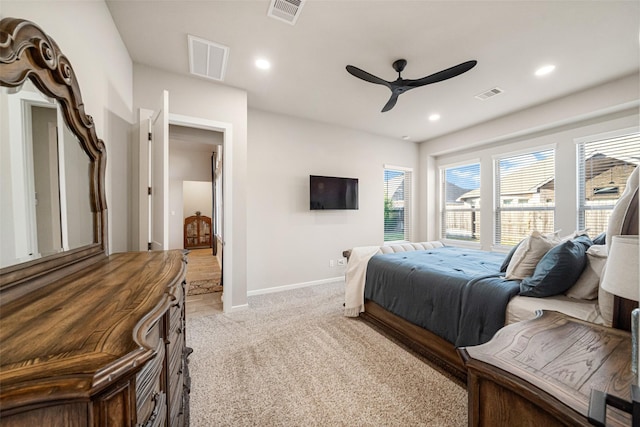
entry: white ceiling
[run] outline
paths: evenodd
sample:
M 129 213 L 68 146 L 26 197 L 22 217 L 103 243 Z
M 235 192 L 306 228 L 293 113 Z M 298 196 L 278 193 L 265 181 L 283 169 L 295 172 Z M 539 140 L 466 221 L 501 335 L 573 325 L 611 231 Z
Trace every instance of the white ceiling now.
M 249 107 L 337 124 L 395 138 L 407 135 L 414 141 L 423 141 L 614 79 L 639 72 L 640 1 L 495 1 L 307 0 L 295 26 L 267 17 L 269 0 L 195 1 L 106 0 L 112 16 L 134 62 L 185 75 L 189 72 L 187 34 L 228 46 L 230 51 L 224 84 L 247 90 Z M 414 89 L 401 95 L 394 109 L 385 113 L 379 112 L 391 94 L 386 87 L 365 82 L 347 74 L 345 66 L 350 64 L 389 81 L 398 77 L 390 64 L 401 57 L 409 61 L 402 76 L 409 79 L 419 78 L 471 59 L 479 61 L 474 69 L 450 80 Z M 503 94 L 481 102 L 473 96 L 497 86 L 504 90 Z M 556 71 L 543 78 L 533 76 L 536 68 L 549 63 L 556 64 Z M 266 72 L 256 68 L 253 63 L 258 56 L 269 59 L 273 66 Z M 441 120 L 431 123 L 427 118 L 431 113 L 440 113 Z

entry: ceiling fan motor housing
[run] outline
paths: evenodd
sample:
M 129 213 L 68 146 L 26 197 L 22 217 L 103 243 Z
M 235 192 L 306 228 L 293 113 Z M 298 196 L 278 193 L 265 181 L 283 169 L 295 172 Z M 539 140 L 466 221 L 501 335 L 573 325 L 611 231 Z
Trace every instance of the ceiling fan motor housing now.
M 399 73 L 401 73 L 404 69 L 407 63 L 408 62 L 404 59 L 399 59 L 392 63 L 393 68 Z

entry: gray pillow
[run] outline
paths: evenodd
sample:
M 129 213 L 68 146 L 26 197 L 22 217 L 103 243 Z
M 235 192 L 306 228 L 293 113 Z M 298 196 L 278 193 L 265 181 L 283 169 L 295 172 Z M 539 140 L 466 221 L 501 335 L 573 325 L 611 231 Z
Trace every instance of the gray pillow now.
M 606 245 L 606 232 L 602 232 L 602 233 L 595 237 L 593 240 L 594 245 Z
M 520 295 L 534 297 L 544 297 L 551 296 L 563 293 L 573 285 L 581 274 L 586 264 L 586 251 L 588 247 L 582 240 L 582 236 L 575 239 L 566 241 L 552 248 L 544 255 L 537 265 L 532 276 L 524 278 L 520 285 Z

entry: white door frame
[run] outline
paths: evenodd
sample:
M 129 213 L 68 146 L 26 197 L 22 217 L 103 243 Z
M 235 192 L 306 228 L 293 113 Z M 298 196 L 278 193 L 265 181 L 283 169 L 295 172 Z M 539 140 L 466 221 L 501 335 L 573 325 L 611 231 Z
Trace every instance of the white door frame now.
M 223 248 L 223 264 L 222 268 L 224 276 L 223 303 L 223 311 L 227 313 L 232 311 L 233 260 L 232 217 L 232 160 L 233 148 L 232 127 L 231 123 L 215 121 L 211 120 L 169 113 L 169 124 L 215 131 L 223 133 L 223 157 L 222 161 L 223 167 L 223 217 L 222 232 L 223 240 L 222 244 Z
M 150 212 L 148 189 L 151 171 L 150 164 L 150 144 L 148 138 L 148 133 L 150 132 L 151 118 L 153 114 L 153 110 L 139 108 L 139 139 L 140 143 L 139 148 L 139 199 L 138 203 L 139 209 L 139 228 L 138 251 L 147 251 L 149 241 L 150 231 L 149 210 Z
M 16 231 L 15 235 L 26 235 L 28 239 L 14 239 L 14 247 L 17 262 L 22 262 L 40 258 L 37 236 L 37 223 L 35 205 L 35 195 L 31 106 L 58 108 L 56 104 L 39 92 L 28 90 L 21 90 L 8 97 L 7 116 L 11 124 L 9 128 L 9 136 L 11 164 L 16 165 L 21 165 L 22 167 L 11 168 L 11 181 L 13 186 L 22 190 L 12 193 L 13 217 L 13 226 Z M 27 88 L 32 87 L 28 81 Z

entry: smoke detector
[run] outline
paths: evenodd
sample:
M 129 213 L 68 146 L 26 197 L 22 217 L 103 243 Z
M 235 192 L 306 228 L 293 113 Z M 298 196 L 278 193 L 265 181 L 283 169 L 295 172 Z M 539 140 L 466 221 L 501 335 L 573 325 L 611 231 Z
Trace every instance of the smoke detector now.
M 203 39 L 188 35 L 190 73 L 194 75 L 220 81 L 224 80 L 229 51 L 228 47 Z
M 286 22 L 292 25 L 295 25 L 301 10 L 304 4 L 304 0 L 271 0 L 267 16 Z
M 489 98 L 500 94 L 504 92 L 504 90 L 498 87 L 495 87 L 491 89 L 479 94 L 474 97 L 481 100 L 485 100 Z

